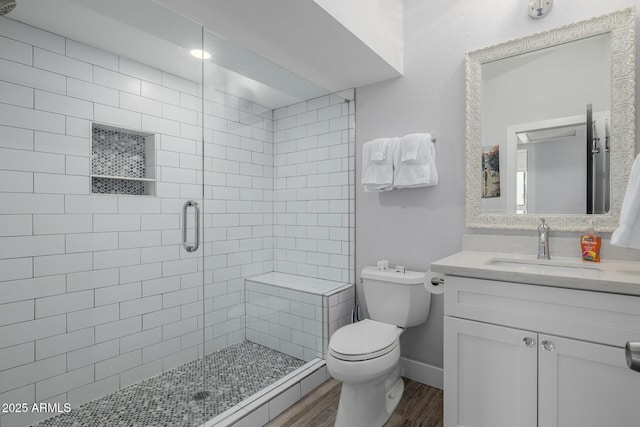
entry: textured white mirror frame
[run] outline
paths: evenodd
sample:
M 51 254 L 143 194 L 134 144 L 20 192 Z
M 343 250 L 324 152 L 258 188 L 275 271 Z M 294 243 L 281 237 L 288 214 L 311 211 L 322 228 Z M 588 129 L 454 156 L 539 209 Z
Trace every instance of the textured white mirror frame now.
M 581 231 L 585 229 L 590 219 L 595 219 L 598 231 L 612 231 L 616 229 L 635 151 L 635 8 L 631 7 L 604 15 L 467 53 L 466 60 L 466 226 L 470 228 L 532 230 L 536 228 L 540 217 L 544 217 L 552 230 L 567 231 Z M 611 125 L 611 163 L 610 213 L 602 215 L 572 214 L 521 214 L 483 213 L 481 209 L 482 153 L 481 126 L 481 104 L 482 64 L 493 61 L 605 33 L 611 33 Z

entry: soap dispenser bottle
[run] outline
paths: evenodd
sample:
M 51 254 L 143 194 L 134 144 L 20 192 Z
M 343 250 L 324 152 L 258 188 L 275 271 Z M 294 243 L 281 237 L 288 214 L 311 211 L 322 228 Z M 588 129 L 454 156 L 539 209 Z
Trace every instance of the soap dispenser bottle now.
M 581 237 L 581 242 L 582 260 L 585 261 L 596 262 L 600 262 L 600 258 L 601 238 L 595 230 L 595 220 L 590 220 L 590 225 L 588 229 Z

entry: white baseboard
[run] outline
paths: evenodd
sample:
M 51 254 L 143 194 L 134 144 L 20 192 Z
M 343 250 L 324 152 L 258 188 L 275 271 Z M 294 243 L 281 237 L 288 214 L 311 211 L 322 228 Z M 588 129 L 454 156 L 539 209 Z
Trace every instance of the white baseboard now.
M 438 367 L 414 360 L 403 357 L 401 357 L 401 361 L 404 377 L 408 378 L 441 390 L 443 389 L 443 369 Z

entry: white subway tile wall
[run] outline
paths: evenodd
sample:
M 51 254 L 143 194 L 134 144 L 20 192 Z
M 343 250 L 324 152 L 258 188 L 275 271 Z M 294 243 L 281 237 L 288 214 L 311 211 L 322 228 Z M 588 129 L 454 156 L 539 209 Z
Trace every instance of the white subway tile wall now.
M 355 162 L 354 103 L 345 101 L 353 96 L 326 95 L 315 99 L 274 110 L 274 241 L 274 271 L 354 284 L 354 192 Z
M 245 277 L 277 271 L 353 284 L 354 154 L 353 106 L 334 94 L 275 110 L 206 87 L 203 102 L 200 84 L 6 18 L 0 20 L 0 401 L 55 401 L 77 405 L 246 338 Z M 91 121 L 158 134 L 156 145 L 156 196 L 92 195 L 90 175 Z M 289 340 L 280 350 L 305 358 L 322 350 L 323 342 L 310 338 L 320 330 L 316 312 L 304 322 L 301 306 L 274 299 L 283 321 L 292 321 L 295 328 L 278 328 L 274 321 L 273 334 Z M 181 207 L 188 198 L 198 199 L 202 207 L 203 240 L 201 250 L 192 255 L 181 250 Z M 23 425 L 47 417 L 45 413 L 22 418 L 15 414 L 0 415 L 0 426 Z

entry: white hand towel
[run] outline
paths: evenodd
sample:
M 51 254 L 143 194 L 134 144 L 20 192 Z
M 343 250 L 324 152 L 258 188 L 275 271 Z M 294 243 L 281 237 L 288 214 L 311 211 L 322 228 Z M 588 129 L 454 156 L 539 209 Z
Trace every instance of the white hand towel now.
M 362 183 L 365 192 L 375 192 L 390 191 L 393 187 L 393 153 L 397 142 L 397 138 L 381 138 L 363 144 L 362 161 Z
M 420 146 L 427 141 L 431 142 L 432 136 L 427 133 L 417 133 L 404 136 L 401 140 L 401 144 L 399 147 L 401 151 L 400 161 L 404 163 L 425 163 L 425 150 L 419 150 Z M 419 154 L 422 156 L 419 158 Z
M 388 153 L 389 138 L 380 138 L 369 142 L 364 145 L 367 145 L 368 143 L 367 150 L 369 150 L 369 154 L 368 158 L 370 162 L 379 163 L 383 162 L 392 153 Z
M 634 161 L 630 175 L 622 206 L 619 223 L 619 227 L 612 233 L 610 245 L 640 249 L 640 155 L 638 155 Z
M 438 184 L 438 176 L 435 155 L 435 148 L 429 134 L 412 134 L 404 137 L 400 140 L 394 154 L 394 188 L 413 188 L 431 186 Z

